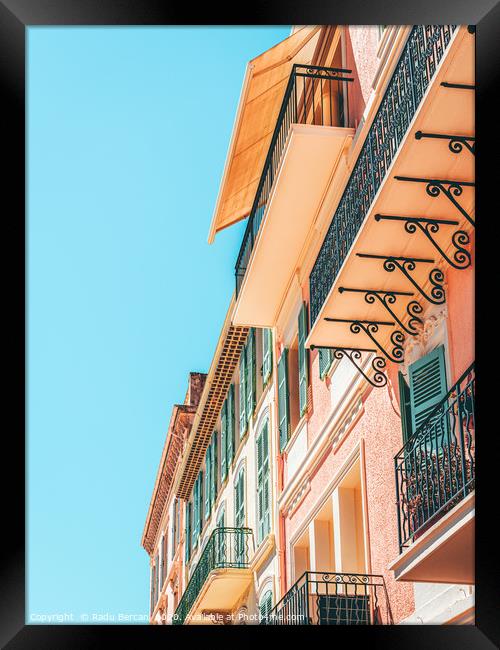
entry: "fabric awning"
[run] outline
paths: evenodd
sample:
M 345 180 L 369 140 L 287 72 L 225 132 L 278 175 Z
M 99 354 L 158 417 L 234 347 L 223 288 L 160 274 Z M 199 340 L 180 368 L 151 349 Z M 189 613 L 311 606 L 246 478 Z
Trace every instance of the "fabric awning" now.
M 294 63 L 308 64 L 312 62 L 321 29 L 319 26 L 306 26 L 298 29 L 287 38 L 248 63 L 239 104 L 218 197 L 209 233 L 208 242 L 212 243 L 217 232 L 246 217 L 250 212 L 263 166 L 291 70 Z

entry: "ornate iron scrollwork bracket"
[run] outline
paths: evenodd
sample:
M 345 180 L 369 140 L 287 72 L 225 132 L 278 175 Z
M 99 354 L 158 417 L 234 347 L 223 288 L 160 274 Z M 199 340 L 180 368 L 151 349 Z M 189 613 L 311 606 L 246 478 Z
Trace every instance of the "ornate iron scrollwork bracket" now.
M 428 277 L 432 287 L 431 292 L 426 292 L 416 281 L 410 273 L 415 270 L 417 263 L 434 263 L 434 259 L 416 258 L 397 256 L 390 256 L 355 253 L 358 257 L 370 259 L 378 259 L 383 260 L 383 268 L 388 272 L 392 272 L 399 269 L 404 275 L 427 301 L 437 305 L 444 304 L 446 297 L 444 286 L 444 275 L 442 271 L 436 267 L 431 270 Z
M 357 362 L 361 361 L 362 352 L 376 353 L 376 349 L 360 348 L 330 347 L 310 345 L 310 349 L 329 349 L 333 351 L 333 357 L 339 360 L 346 356 L 355 367 L 360 374 L 374 387 L 384 387 L 387 383 L 387 377 L 384 372 L 386 368 L 386 360 L 380 356 L 376 356 L 372 359 L 371 366 L 374 371 L 373 379 L 368 376 Z
M 415 139 L 420 140 L 423 138 L 448 140 L 448 147 L 450 151 L 455 154 L 458 154 L 462 152 L 464 147 L 473 155 L 475 156 L 475 137 L 433 133 L 425 133 L 419 130 L 415 134 Z
M 438 233 L 441 225 L 458 225 L 458 222 L 453 220 L 435 219 L 424 217 L 415 217 L 377 214 L 373 216 L 377 222 L 384 220 L 403 221 L 406 233 L 413 234 L 418 230 L 423 233 L 441 255 L 450 265 L 456 269 L 461 270 L 468 268 L 471 263 L 471 255 L 464 247 L 470 243 L 470 239 L 468 233 L 463 230 L 458 230 L 453 233 L 451 240 L 455 250 L 452 258 L 448 256 L 439 245 L 433 236 Z
M 414 296 L 413 292 L 389 290 L 355 289 L 357 288 L 338 287 L 339 293 L 348 292 L 364 293 L 365 302 L 369 304 L 374 304 L 377 299 L 380 303 L 404 331 L 410 335 L 416 335 L 423 325 L 423 321 L 419 318 L 417 314 L 421 314 L 423 310 L 420 304 L 415 300 L 410 301 L 406 307 L 406 312 L 409 317 L 407 324 L 403 323 L 390 306 L 396 303 L 397 296 Z
M 362 332 L 366 334 L 389 361 L 396 363 L 402 363 L 404 360 L 404 351 L 403 346 L 405 338 L 402 332 L 398 330 L 394 330 L 390 337 L 392 348 L 389 352 L 382 346 L 375 336 L 379 330 L 379 326 L 394 326 L 396 322 L 390 321 L 373 321 L 357 319 L 342 319 L 325 317 L 324 320 L 328 322 L 338 322 L 349 323 L 351 333 L 358 334 Z
M 393 176 L 396 180 L 405 182 L 426 183 L 426 191 L 429 196 L 433 198 L 437 197 L 442 193 L 475 228 L 475 221 L 460 204 L 455 197 L 458 197 L 462 195 L 464 187 L 475 187 L 475 182 L 459 181 L 447 179 L 436 179 L 420 178 L 400 176 Z

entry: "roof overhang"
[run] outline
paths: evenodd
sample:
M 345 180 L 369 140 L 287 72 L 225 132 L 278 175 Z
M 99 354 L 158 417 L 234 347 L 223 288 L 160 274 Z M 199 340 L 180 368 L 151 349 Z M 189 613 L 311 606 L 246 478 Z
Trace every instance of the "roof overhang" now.
M 184 430 L 190 427 L 196 411 L 196 406 L 184 405 L 174 405 L 160 462 L 141 540 L 141 544 L 150 555 L 153 551 L 158 530 L 163 514 L 164 507 L 170 493 L 178 461 L 182 451 Z
M 217 232 L 248 216 L 250 212 L 286 86 L 292 67 L 294 63 L 308 64 L 312 62 L 322 28 L 318 26 L 305 26 L 299 28 L 288 37 L 248 63 L 216 205 L 209 232 L 208 241 L 212 243 Z
M 193 485 L 202 464 L 208 444 L 209 444 L 230 385 L 232 377 L 248 334 L 248 327 L 235 327 L 232 323 L 232 316 L 234 308 L 234 295 L 233 295 L 211 364 L 189 436 L 173 488 L 177 496 L 189 500 Z

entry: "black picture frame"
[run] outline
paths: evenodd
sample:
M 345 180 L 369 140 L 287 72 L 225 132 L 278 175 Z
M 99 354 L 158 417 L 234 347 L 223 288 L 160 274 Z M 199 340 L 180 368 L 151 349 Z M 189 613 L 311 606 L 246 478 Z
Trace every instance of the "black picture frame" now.
M 75 648 L 102 647 L 123 640 L 136 646 L 149 642 L 170 643 L 202 633 L 205 644 L 221 628 L 136 626 L 25 625 L 25 479 L 25 404 L 25 292 L 30 290 L 25 285 L 25 29 L 35 25 L 160 25 L 191 24 L 195 16 L 198 24 L 228 25 L 247 24 L 467 24 L 476 26 L 477 211 L 479 216 L 476 245 L 476 306 L 477 322 L 476 351 L 478 422 L 477 459 L 479 466 L 476 495 L 476 626 L 407 626 L 330 629 L 330 643 L 368 643 L 370 647 L 478 649 L 495 648 L 500 642 L 499 579 L 496 524 L 498 519 L 498 442 L 500 427 L 495 421 L 495 326 L 494 306 L 497 298 L 492 290 L 498 273 L 494 249 L 498 236 L 498 217 L 496 206 L 498 133 L 494 95 L 498 82 L 498 43 L 500 35 L 500 5 L 494 0 L 478 0 L 463 4 L 452 0 L 420 0 L 416 2 L 367 2 L 363 0 L 283 2 L 252 2 L 252 14 L 240 3 L 214 5 L 208 2 L 196 9 L 186 3 L 175 4 L 149 0 L 0 0 L 0 79 L 2 91 L 2 154 L 3 260 L 7 262 L 3 276 L 8 305 L 3 319 L 9 330 L 3 346 L 11 356 L 11 367 L 6 373 L 8 403 L 12 411 L 12 425 L 4 427 L 3 477 L 6 483 L 3 494 L 3 545 L 0 609 L 0 644 L 7 648 Z M 262 636 L 262 642 L 280 643 L 291 629 L 254 626 L 243 633 Z M 292 628 L 293 638 L 306 634 L 305 642 L 326 631 L 316 628 Z M 237 642 L 242 630 L 237 627 L 224 628 L 225 643 Z M 111 545 L 103 541 L 103 552 L 111 552 Z M 280 633 L 276 642 L 267 636 Z

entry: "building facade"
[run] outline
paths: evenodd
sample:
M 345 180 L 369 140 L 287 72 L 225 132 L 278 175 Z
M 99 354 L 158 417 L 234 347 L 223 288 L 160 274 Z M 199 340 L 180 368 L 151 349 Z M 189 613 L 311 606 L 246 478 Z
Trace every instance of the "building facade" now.
M 289 38 L 249 62 L 208 241 L 219 231 L 246 217 L 247 225 L 235 267 L 235 290 L 213 359 L 176 452 L 167 437 L 163 458 L 170 458 L 169 481 L 157 479 L 143 538 L 152 565 L 151 621 L 171 623 L 351 624 L 466 623 L 474 622 L 474 479 L 475 475 L 474 372 L 474 30 L 465 26 L 331 26 L 294 28 Z M 162 561 L 165 539 L 174 539 L 176 533 L 174 570 Z

